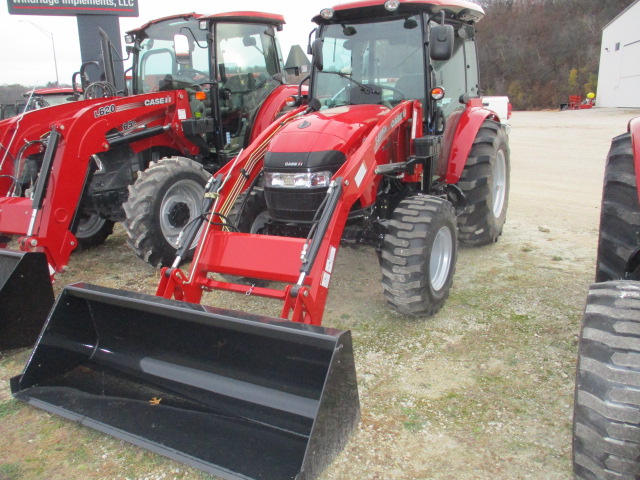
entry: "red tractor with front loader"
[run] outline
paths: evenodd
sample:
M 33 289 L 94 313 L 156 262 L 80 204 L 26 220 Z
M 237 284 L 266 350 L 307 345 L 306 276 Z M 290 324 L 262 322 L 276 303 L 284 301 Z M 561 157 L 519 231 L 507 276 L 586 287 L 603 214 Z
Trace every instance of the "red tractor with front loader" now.
M 128 51 L 133 54 L 132 89 L 129 96 L 118 96 L 102 82 L 87 86 L 84 93 L 86 100 L 25 114 L 0 123 L 0 246 L 5 245 L 11 236 L 19 237 L 22 251 L 43 251 L 53 272 L 63 271 L 74 248 L 102 244 L 112 231 L 114 222 L 123 220 L 136 254 L 153 265 L 169 264 L 175 255 L 177 236 L 187 223 L 201 214 L 199 208 L 204 186 L 211 173 L 225 164 L 272 122 L 296 87 L 284 84 L 282 55 L 274 33 L 284 25 L 283 16 L 254 12 L 233 12 L 206 16 L 194 14 L 178 15 L 153 21 L 127 34 Z
M 28 112 L 0 123 L 0 286 L 4 286 L 6 313 L 0 314 L 0 346 L 32 344 L 42 319 L 42 307 L 46 312 L 54 302 L 49 280 L 36 281 L 44 264 L 50 276 L 65 270 L 73 249 L 101 245 L 112 232 L 115 222 L 124 222 L 129 243 L 139 257 L 153 265 L 172 263 L 180 233 L 189 222 L 201 215 L 201 200 L 208 177 L 244 149 L 285 107 L 285 98 L 298 91 L 297 86 L 284 84 L 283 60 L 275 34 L 285 24 L 283 16 L 256 12 L 233 12 L 213 15 L 185 14 L 152 21 L 126 35 L 133 61 L 130 92 L 125 96 L 115 96 L 115 88 L 107 81 L 83 86 L 84 100 Z M 26 290 L 38 291 L 42 302 L 26 302 Z M 19 255 L 3 249 L 13 238 L 18 239 Z M 14 301 L 33 305 L 33 312 L 9 307 Z M 107 60 L 112 47 L 103 35 L 103 51 Z M 113 78 L 111 62 L 105 60 L 106 78 Z M 25 334 L 8 334 L 9 329 Z M 37 326 L 27 327 L 32 320 Z
M 589 480 L 614 478 L 619 479 L 636 479 L 640 474 L 640 400 L 638 394 L 640 386 L 640 331 L 638 327 L 640 318 L 640 175 L 640 117 L 629 121 L 628 132 L 613 139 L 605 167 L 595 283 L 589 289 L 580 338 L 575 393 L 573 443 L 573 461 L 575 478 Z
M 315 479 L 344 446 L 359 417 L 359 403 L 350 333 L 320 326 L 338 251 L 344 243 L 371 245 L 379 254 L 383 292 L 390 305 L 405 315 L 429 316 L 442 308 L 452 285 L 458 242 L 481 246 L 498 241 L 506 218 L 509 184 L 509 137 L 497 114 L 483 106 L 479 85 L 474 24 L 485 15 L 480 5 L 462 0 L 365 0 L 325 9 L 312 20 L 318 25 L 308 48 L 314 59 L 307 96 L 301 87 L 288 103 L 292 107 L 207 180 L 199 218 L 185 226 L 173 264 L 162 269 L 156 296 L 78 283 L 65 287 L 52 310 L 24 373 L 12 379 L 13 396 L 225 478 Z M 280 318 L 202 305 L 204 293 L 215 290 L 257 296 L 281 302 Z M 198 243 L 188 272 L 180 268 L 194 242 Z

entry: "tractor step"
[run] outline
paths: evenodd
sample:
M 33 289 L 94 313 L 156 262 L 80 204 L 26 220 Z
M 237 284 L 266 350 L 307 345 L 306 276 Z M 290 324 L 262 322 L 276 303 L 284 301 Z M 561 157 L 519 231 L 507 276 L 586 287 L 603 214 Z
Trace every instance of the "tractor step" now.
M 66 286 L 53 309 L 23 374 L 11 379 L 11 389 L 15 398 L 226 479 L 314 479 L 326 467 L 343 447 L 359 419 L 359 402 L 350 332 L 295 323 L 280 319 L 175 301 L 142 294 L 83 284 Z

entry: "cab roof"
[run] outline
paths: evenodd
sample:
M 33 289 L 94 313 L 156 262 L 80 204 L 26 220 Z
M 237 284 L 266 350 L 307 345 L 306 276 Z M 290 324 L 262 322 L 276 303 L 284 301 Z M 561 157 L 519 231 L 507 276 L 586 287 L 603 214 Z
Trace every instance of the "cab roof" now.
M 194 13 L 178 14 L 155 19 L 150 21 L 138 28 L 127 31 L 126 34 L 136 34 L 145 30 L 152 25 L 174 19 L 192 20 L 190 19 L 208 20 L 218 22 L 252 23 L 263 24 L 268 24 L 278 27 L 286 23 L 283 15 L 262 12 L 250 11 L 238 11 L 234 12 L 229 12 L 207 15 Z
M 406 13 L 413 14 L 425 12 L 435 14 L 444 10 L 448 18 L 470 23 L 474 23 L 482 19 L 485 13 L 482 7 L 476 3 L 465 0 L 399 0 L 399 8 L 394 12 L 387 11 L 384 7 L 385 0 L 362 0 L 338 5 L 332 8 L 334 15 L 332 19 L 326 20 L 319 15 L 314 16 L 312 21 L 318 24 L 329 23 L 338 23 L 346 21 L 356 21 L 370 18 L 383 17 Z

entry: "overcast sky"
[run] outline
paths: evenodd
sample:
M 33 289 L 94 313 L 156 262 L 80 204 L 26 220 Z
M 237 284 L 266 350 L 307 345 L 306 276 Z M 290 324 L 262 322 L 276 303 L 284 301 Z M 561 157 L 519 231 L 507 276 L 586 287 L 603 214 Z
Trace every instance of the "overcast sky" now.
M 21 15 L 9 15 L 6 1 L 0 0 L 0 85 L 19 83 L 29 87 L 44 85 L 50 81 L 55 81 L 55 68 L 51 38 L 34 26 L 30 22 L 53 34 L 60 83 L 70 84 L 72 74 L 80 69 L 81 60 L 76 17 Z M 286 22 L 283 32 L 278 32 L 285 60 L 291 45 L 300 44 L 306 50 L 307 38 L 314 25 L 311 20 L 322 8 L 330 7 L 343 2 L 336 0 L 299 0 L 295 2 L 288 0 L 239 0 L 235 2 L 226 2 L 206 0 L 182 0 L 178 2 L 163 0 L 139 0 L 139 17 L 121 17 L 120 22 L 121 34 L 130 29 L 139 27 L 150 20 L 170 15 L 194 12 L 204 14 L 211 14 L 232 11 L 259 11 L 284 15 Z M 178 11 L 175 7 L 176 3 L 180 6 Z

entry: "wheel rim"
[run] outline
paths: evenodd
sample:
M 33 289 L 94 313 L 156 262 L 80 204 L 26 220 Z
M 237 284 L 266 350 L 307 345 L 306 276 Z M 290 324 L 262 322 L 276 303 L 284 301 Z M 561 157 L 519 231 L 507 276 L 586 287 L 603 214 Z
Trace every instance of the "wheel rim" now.
M 76 238 L 81 239 L 89 238 L 98 233 L 102 228 L 105 224 L 106 220 L 96 213 L 91 213 L 93 214 L 83 215 L 79 222 L 76 234 Z
M 250 229 L 250 233 L 261 233 L 261 232 L 269 220 L 270 219 L 268 211 L 263 211 L 257 216 L 252 224 Z
M 189 223 L 194 218 L 202 214 L 202 201 L 204 193 L 204 188 L 198 183 L 192 180 L 181 180 L 170 187 L 162 200 L 160 216 L 160 224 L 163 235 L 167 242 L 175 248 L 178 248 L 178 238 L 181 232 Z M 197 244 L 198 238 L 196 238 L 191 246 L 193 247 Z
M 453 238 L 450 230 L 445 226 L 438 231 L 435 237 L 431 252 L 430 261 L 430 280 L 431 286 L 434 291 L 438 291 L 442 289 L 446 282 L 449 275 L 452 260 L 453 248 Z
M 503 150 L 498 150 L 494 167 L 492 188 L 493 196 L 493 214 L 497 219 L 501 216 L 505 202 L 506 196 L 507 171 L 505 154 Z

